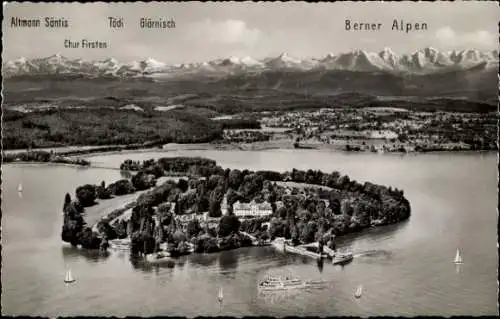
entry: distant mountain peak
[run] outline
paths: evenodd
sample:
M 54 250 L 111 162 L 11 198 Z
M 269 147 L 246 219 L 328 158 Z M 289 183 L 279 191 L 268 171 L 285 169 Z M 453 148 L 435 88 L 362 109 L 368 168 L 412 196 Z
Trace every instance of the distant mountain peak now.
M 248 66 L 253 66 L 262 65 L 262 63 L 248 56 L 245 57 L 241 59 L 241 61 L 244 64 Z
M 153 58 L 149 57 L 142 61 L 149 64 L 160 65 L 165 65 L 165 63 L 159 61 Z
M 103 60 L 102 61 L 103 63 L 118 64 L 119 62 L 114 58 L 109 57 Z
M 425 52 L 438 52 L 438 50 L 430 46 L 426 47 L 422 50 Z
M 226 58 L 201 62 L 169 65 L 150 57 L 137 61 L 122 63 L 111 57 L 98 61 L 65 58 L 60 52 L 45 58 L 30 59 L 22 58 L 2 63 L 6 77 L 20 75 L 80 74 L 97 75 L 104 74 L 124 77 L 129 76 L 146 76 L 153 73 L 171 76 L 190 74 L 207 74 L 218 75 L 249 72 L 262 72 L 268 70 L 292 69 L 297 70 L 312 70 L 317 69 L 338 70 L 362 72 L 376 72 L 383 71 L 393 73 L 408 73 L 423 74 L 450 70 L 467 69 L 484 63 L 493 65 L 498 62 L 498 50 L 482 51 L 473 48 L 461 50 L 441 51 L 429 46 L 409 54 L 399 55 L 393 52 L 391 48 L 385 47 L 379 52 L 370 52 L 359 49 L 337 54 L 329 53 L 319 59 L 313 58 L 298 59 L 285 52 L 273 57 L 257 60 L 249 56 L 243 57 L 230 56 Z
M 282 53 L 278 56 L 274 58 L 268 59 L 267 58 L 266 66 L 272 69 L 275 68 L 279 69 L 286 68 L 295 68 L 300 67 L 300 65 L 302 61 L 294 58 L 289 55 L 289 54 L 285 52 L 283 53 Z
M 289 54 L 287 52 L 283 52 L 276 58 L 281 60 L 283 60 L 282 61 L 298 63 L 301 61 L 293 57 Z
M 218 64 L 228 66 L 233 65 L 237 65 L 241 64 L 241 62 L 239 58 L 234 56 L 230 56 L 230 57 L 225 58 L 221 60 Z
M 66 59 L 61 53 L 57 53 L 47 58 L 50 60 L 55 59 L 57 60 Z

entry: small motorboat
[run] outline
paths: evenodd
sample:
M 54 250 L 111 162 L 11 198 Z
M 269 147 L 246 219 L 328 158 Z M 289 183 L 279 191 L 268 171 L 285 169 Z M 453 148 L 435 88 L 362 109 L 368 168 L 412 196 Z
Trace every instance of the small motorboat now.
M 322 280 L 310 280 L 304 282 L 305 284 L 305 288 L 316 289 L 321 289 L 325 288 L 325 286 L 326 282 Z
M 338 254 L 337 254 L 333 257 L 332 262 L 333 265 L 343 265 L 348 263 L 352 261 L 353 259 L 353 254 L 351 253 L 340 253 Z
M 150 263 L 159 263 L 168 261 L 172 261 L 172 259 L 169 253 L 167 252 L 156 252 L 158 253 L 154 253 L 146 255 L 146 261 Z
M 268 276 L 265 280 L 261 281 L 258 286 L 258 289 L 262 291 L 278 291 L 295 289 L 306 288 L 308 287 L 307 283 L 297 278 L 291 277 L 292 276 L 278 277 Z
M 122 250 L 126 251 L 130 250 L 130 246 L 131 242 L 130 239 L 126 238 L 127 239 L 117 239 L 111 240 L 109 241 L 110 247 L 111 249 L 118 250 Z
M 65 276 L 64 282 L 68 284 L 71 283 L 75 282 L 75 281 L 74 277 L 73 277 L 70 269 L 68 269 Z
M 358 299 L 361 298 L 363 290 L 363 286 L 361 285 L 359 285 L 355 292 L 354 297 Z
M 454 261 L 455 264 L 462 264 L 463 262 L 463 261 L 460 250 L 458 249 L 457 249 Z

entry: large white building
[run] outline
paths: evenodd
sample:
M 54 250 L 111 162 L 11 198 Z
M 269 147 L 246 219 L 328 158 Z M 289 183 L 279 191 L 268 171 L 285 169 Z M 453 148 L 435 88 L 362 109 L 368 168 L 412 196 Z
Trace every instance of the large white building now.
M 240 203 L 238 200 L 233 206 L 233 212 L 235 216 L 242 217 L 259 217 L 268 216 L 273 213 L 271 204 L 267 202 L 257 203 L 253 201 L 249 203 Z

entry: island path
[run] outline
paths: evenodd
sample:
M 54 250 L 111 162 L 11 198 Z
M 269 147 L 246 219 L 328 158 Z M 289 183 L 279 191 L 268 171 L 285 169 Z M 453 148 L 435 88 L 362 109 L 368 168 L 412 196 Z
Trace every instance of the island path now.
M 84 218 L 85 222 L 86 220 L 87 225 L 91 226 L 94 231 L 96 231 L 96 227 L 98 222 L 103 218 L 107 217 L 109 214 L 118 209 L 123 208 L 127 205 L 137 200 L 141 194 L 152 190 L 152 188 L 146 190 L 138 191 L 134 193 L 114 197 L 110 199 L 102 200 L 98 200 L 96 205 L 89 207 L 85 207 Z M 181 177 L 172 177 L 167 176 L 158 178 L 156 184 L 157 186 L 162 184 L 168 180 L 177 180 Z

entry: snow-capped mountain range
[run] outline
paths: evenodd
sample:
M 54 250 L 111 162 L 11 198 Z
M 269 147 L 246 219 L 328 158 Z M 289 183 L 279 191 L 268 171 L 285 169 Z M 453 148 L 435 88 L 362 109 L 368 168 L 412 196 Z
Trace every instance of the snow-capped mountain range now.
M 140 61 L 122 63 L 112 58 L 99 61 L 87 61 L 80 59 L 70 59 L 58 54 L 44 58 L 30 59 L 22 58 L 12 61 L 2 63 L 2 72 L 5 77 L 37 75 L 76 74 L 95 76 L 127 77 L 134 76 L 170 76 L 196 74 L 218 75 L 291 69 L 296 71 L 323 70 L 338 70 L 358 72 L 384 72 L 408 74 L 427 74 L 431 73 L 467 69 L 480 66 L 485 68 L 498 67 L 499 54 L 498 50 L 490 51 L 482 51 L 471 49 L 457 51 L 441 52 L 433 48 L 429 47 L 409 54 L 398 55 L 390 49 L 386 48 L 380 52 L 368 52 L 360 50 L 335 55 L 330 53 L 321 58 L 298 59 L 284 53 L 276 57 L 257 60 L 250 57 L 232 57 L 204 62 L 169 65 L 151 58 Z

